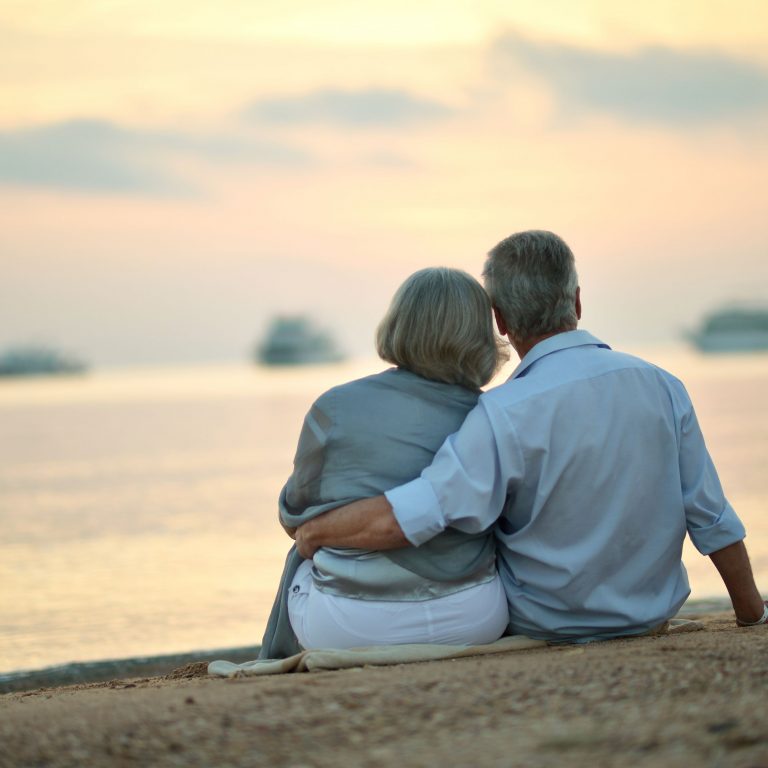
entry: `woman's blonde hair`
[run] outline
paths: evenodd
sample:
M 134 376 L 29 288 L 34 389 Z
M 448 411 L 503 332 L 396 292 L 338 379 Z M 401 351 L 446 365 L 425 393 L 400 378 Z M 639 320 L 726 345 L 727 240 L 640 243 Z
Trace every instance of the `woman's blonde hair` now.
M 386 361 L 430 379 L 477 389 L 488 383 L 500 366 L 508 357 L 506 348 L 494 333 L 490 300 L 480 284 L 468 274 L 460 270 L 445 268 L 426 268 L 408 277 L 395 294 L 388 310 L 377 329 L 376 345 L 379 356 Z

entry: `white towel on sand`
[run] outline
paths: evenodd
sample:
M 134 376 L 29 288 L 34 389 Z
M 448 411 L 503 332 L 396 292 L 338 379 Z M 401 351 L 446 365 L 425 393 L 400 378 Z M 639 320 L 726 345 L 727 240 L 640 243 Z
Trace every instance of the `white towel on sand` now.
M 491 644 L 468 646 L 425 644 L 411 644 L 354 648 L 345 650 L 333 649 L 308 650 L 284 659 L 270 659 L 256 660 L 237 664 L 223 660 L 212 661 L 208 667 L 208 674 L 223 677 L 237 677 L 352 668 L 369 665 L 381 666 L 494 654 L 543 647 L 547 646 L 548 642 L 519 635 L 502 638 Z M 674 619 L 646 634 L 665 634 L 695 631 L 704 628 L 699 622 L 679 619 Z

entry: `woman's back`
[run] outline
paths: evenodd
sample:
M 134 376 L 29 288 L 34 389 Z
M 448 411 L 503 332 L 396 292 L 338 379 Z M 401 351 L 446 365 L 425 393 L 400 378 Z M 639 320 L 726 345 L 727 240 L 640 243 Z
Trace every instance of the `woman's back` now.
M 392 369 L 331 389 L 318 399 L 305 419 L 292 474 L 281 495 L 281 520 L 287 525 L 296 525 L 319 513 L 353 499 L 374 496 L 418 476 L 448 435 L 456 431 L 477 400 L 480 393 L 460 386 L 432 381 L 402 369 Z M 345 549 L 322 549 L 314 556 L 316 587 L 326 592 L 369 599 L 418 599 L 446 594 L 493 575 L 493 542 L 488 534 L 476 536 L 448 531 L 418 550 L 410 547 L 385 553 Z
M 374 375 L 335 387 L 318 398 L 306 418 L 297 450 L 293 473 L 287 483 L 285 497 L 287 512 L 351 496 L 365 497 L 383 493 L 396 483 L 415 478 L 432 458 L 447 436 L 458 430 L 468 413 L 477 402 L 479 394 L 460 386 L 431 381 L 408 371 L 393 368 Z

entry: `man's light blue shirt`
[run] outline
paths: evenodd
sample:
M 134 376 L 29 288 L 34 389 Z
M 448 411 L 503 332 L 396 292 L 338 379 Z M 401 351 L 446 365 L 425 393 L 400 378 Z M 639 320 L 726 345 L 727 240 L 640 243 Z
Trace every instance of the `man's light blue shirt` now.
M 698 551 L 707 555 L 742 539 L 746 531 L 725 497 L 683 383 L 668 373 L 637 358 L 614 351 L 587 332 L 579 330 L 558 334 L 539 343 L 526 355 L 508 381 L 483 395 L 458 432 L 448 438 L 420 478 L 386 493 L 407 540 L 418 546 L 449 526 L 474 533 L 496 523 L 499 569 L 509 601 L 512 632 L 552 640 L 586 640 L 641 633 L 674 616 L 690 592 L 681 556 L 686 529 Z

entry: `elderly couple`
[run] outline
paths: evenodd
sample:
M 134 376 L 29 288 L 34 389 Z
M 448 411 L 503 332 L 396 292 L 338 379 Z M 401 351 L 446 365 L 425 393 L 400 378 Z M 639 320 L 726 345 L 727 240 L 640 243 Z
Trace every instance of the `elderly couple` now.
M 722 576 L 740 625 L 766 624 L 768 610 L 754 582 L 743 541 L 745 530 L 723 493 L 686 390 L 678 379 L 645 361 L 618 352 L 577 326 L 582 310 L 573 254 L 564 241 L 548 231 L 526 231 L 509 236 L 490 251 L 483 271 L 487 293 L 467 273 L 446 269 L 426 269 L 412 275 L 399 289 L 377 332 L 378 354 L 396 367 L 332 389 L 317 399 L 304 421 L 292 473 L 280 496 L 280 520 L 294 540 L 262 645 L 261 658 L 285 657 L 302 649 L 410 643 L 475 644 L 492 642 L 507 632 L 558 642 L 581 642 L 646 633 L 664 625 L 683 605 L 690 591 L 681 555 L 686 530 L 698 551 L 710 557 Z M 522 360 L 509 380 L 481 394 L 505 356 L 492 328 L 492 319 Z

